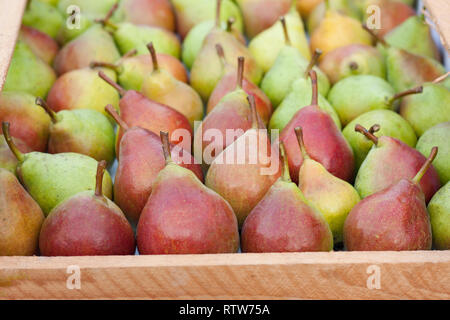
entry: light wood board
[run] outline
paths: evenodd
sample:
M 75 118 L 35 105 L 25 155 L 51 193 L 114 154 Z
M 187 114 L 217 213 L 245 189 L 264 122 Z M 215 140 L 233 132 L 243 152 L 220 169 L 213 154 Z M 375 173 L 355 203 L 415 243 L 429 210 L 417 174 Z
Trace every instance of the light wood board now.
M 440 33 L 443 45 L 449 54 L 450 52 L 450 0 L 424 0 L 424 4 L 427 10 L 430 14 L 433 21 L 436 26 L 438 32 Z

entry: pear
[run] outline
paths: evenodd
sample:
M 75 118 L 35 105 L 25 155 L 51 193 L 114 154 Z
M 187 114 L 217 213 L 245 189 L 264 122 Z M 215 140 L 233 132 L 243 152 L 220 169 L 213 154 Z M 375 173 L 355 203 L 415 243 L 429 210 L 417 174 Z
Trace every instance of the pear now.
M 406 97 L 401 101 L 400 110 L 400 114 L 412 125 L 418 137 L 425 133 L 428 129 L 440 123 L 450 121 L 450 90 L 441 84 L 435 83 L 425 83 L 423 86 L 423 93 L 419 95 Z
M 419 183 L 434 159 L 438 148 L 434 148 L 428 159 L 427 158 L 414 177 L 404 178 L 360 201 L 352 210 L 348 216 L 344 226 L 344 239 L 345 247 L 351 251 L 392 251 L 415 250 L 431 250 L 432 240 L 430 221 L 426 207 L 424 194 Z
M 373 145 L 373 143 L 362 135 L 355 131 L 355 125 L 359 124 L 367 128 L 374 126 L 369 131 L 377 137 L 388 136 L 398 139 L 414 149 L 417 141 L 416 135 L 410 124 L 402 117 L 397 113 L 393 111 L 384 109 L 380 109 L 367 112 L 357 117 L 347 124 L 343 131 L 344 136 L 351 146 L 353 150 L 355 158 L 355 165 L 358 170 Z
M 311 82 L 304 78 L 299 78 L 293 82 L 290 91 L 282 101 L 273 114 L 270 120 L 269 127 L 270 130 L 279 129 L 281 132 L 293 117 L 300 109 L 309 105 L 312 98 L 312 93 Z M 318 104 L 321 109 L 329 114 L 334 122 L 337 128 L 341 130 L 341 123 L 338 114 L 325 97 L 320 94 L 318 96 Z
M 388 33 L 384 38 L 387 43 L 391 45 L 408 51 L 415 54 L 432 58 L 440 61 L 440 56 L 439 51 L 431 35 L 430 29 L 425 20 L 423 13 L 421 16 L 413 15 L 397 27 Z
M 105 108 L 115 120 L 124 132 L 124 134 L 120 142 L 120 154 L 116 155 L 119 161 L 115 177 L 114 192 L 114 201 L 123 211 L 129 220 L 135 223 L 139 220 L 139 217 L 152 190 L 152 185 L 158 173 L 163 169 L 165 164 L 160 137 L 154 133 L 145 129 L 138 127 L 129 127 L 110 104 Z M 192 171 L 197 176 L 199 180 L 203 181 L 203 174 L 199 164 L 194 163 L 194 159 L 191 154 L 184 150 L 171 145 L 171 156 L 175 163 Z
M 143 82 L 141 90 L 146 97 L 157 102 L 171 107 L 186 116 L 193 128 L 194 126 L 194 122 L 203 120 L 203 103 L 201 98 L 195 90 L 185 83 L 178 80 L 165 70 L 159 68 L 158 61 L 153 43 L 149 43 L 148 46 L 153 64 L 153 71 L 147 76 Z
M 291 7 L 292 0 L 238 0 L 236 1 L 242 12 L 244 21 L 246 36 L 251 39 L 258 34 L 267 29 L 277 22 L 278 18 L 288 13 Z
M 434 161 L 433 164 L 436 170 L 439 175 L 442 185 L 445 185 L 450 179 L 450 144 L 448 140 L 450 132 L 450 121 L 448 121 L 434 126 L 427 130 L 419 139 L 415 148 L 424 155 L 429 154 L 433 146 L 437 146 L 439 148 L 439 152 Z
M 280 52 L 273 65 L 265 75 L 261 84 L 261 89 L 264 91 L 271 101 L 274 108 L 277 108 L 278 106 L 287 95 L 294 81 L 300 78 L 307 79 L 308 72 L 312 69 L 314 69 L 318 75 L 320 92 L 325 98 L 329 89 L 329 82 L 325 74 L 321 70 L 314 66 L 321 54 L 321 50 L 316 50 L 310 61 L 303 58 L 299 51 L 290 44 L 290 37 L 285 19 L 281 18 L 281 23 L 285 32 L 286 44 Z
M 196 25 L 202 22 L 214 19 L 217 13 L 217 8 L 222 7 L 220 10 L 220 21 L 225 22 L 231 18 L 235 20 L 236 28 L 241 32 L 243 32 L 243 21 L 241 13 L 237 5 L 232 0 L 223 0 L 223 5 L 220 0 L 171 0 L 176 13 L 177 25 L 177 32 L 183 40 L 190 30 Z
M 286 162 L 286 156 L 281 142 L 280 147 L 280 152 L 284 163 L 283 168 L 283 174 L 270 188 L 259 203 L 255 207 L 248 216 L 242 228 L 241 237 L 241 247 L 243 252 L 295 252 L 318 251 L 330 251 L 333 247 L 333 237 L 330 228 L 322 214 L 310 204 L 297 186 L 290 180 L 288 164 Z
M 148 55 L 136 55 L 137 51 L 133 50 L 121 56 L 123 57 L 113 64 L 99 61 L 94 61 L 90 63 L 91 68 L 102 67 L 115 71 L 118 83 L 126 90 L 133 90 L 140 91 L 145 77 L 153 71 L 153 63 L 151 59 Z M 158 66 L 168 72 L 174 77 L 180 81 L 187 83 L 188 79 L 187 71 L 181 62 L 171 55 L 160 53 L 155 53 L 158 61 Z
M 205 102 L 206 102 L 217 84 L 219 82 L 223 72 L 223 67 L 220 59 L 217 54 L 216 45 L 220 44 L 224 50 L 226 59 L 229 64 L 233 66 L 237 66 L 237 58 L 242 55 L 245 59 L 245 77 L 256 85 L 258 85 L 262 77 L 262 71 L 259 67 L 247 48 L 230 33 L 220 28 L 220 0 L 218 1 L 218 11 L 216 15 L 216 22 L 215 26 L 207 36 L 204 41 L 202 47 L 195 60 L 192 67 L 190 81 L 191 85 L 200 95 Z
M 0 225 L 0 256 L 25 256 L 37 254 L 39 233 L 44 220 L 44 216 L 40 207 L 26 191 L 12 173 L 4 169 L 0 168 L 0 219 L 2 222 Z
M 272 184 L 276 181 L 280 174 L 280 169 L 277 162 L 274 159 L 269 138 L 266 131 L 259 128 L 258 118 L 255 103 L 253 97 L 248 97 L 252 112 L 252 127 L 223 150 L 213 161 L 210 166 L 205 179 L 205 185 L 218 193 L 228 201 L 237 217 L 240 227 L 244 222 L 245 218 L 264 196 Z
M 32 95 L 45 97 L 56 79 L 56 74 L 50 66 L 34 54 L 30 47 L 24 42 L 18 39 L 11 61 L 3 88 L 4 91 L 19 91 L 26 92 Z
M 86 109 L 91 109 L 102 113 L 106 115 L 104 111 L 104 106 L 109 103 L 118 109 L 119 101 L 119 95 L 116 90 L 107 84 L 98 77 L 98 70 L 87 67 L 88 68 L 79 69 L 68 72 L 60 76 L 51 88 L 47 98 L 47 102 L 51 109 L 57 112 L 63 110 Z M 111 79 L 116 80 L 116 76 L 114 72 L 110 70 L 103 70 Z
M 336 83 L 344 78 L 355 75 L 373 75 L 384 79 L 386 76 L 386 68 L 383 56 L 380 51 L 373 47 L 361 44 L 353 44 L 342 47 L 340 47 L 330 52 L 325 56 L 323 58 L 318 67 L 325 73 L 332 84 Z
M 119 104 L 120 114 L 124 121 L 130 126 L 138 126 L 154 132 L 165 130 L 170 133 L 170 138 L 172 143 L 177 144 L 189 151 L 191 150 L 191 143 L 193 132 L 192 128 L 187 118 L 181 113 L 170 107 L 149 99 L 137 91 L 131 90 L 126 90 L 121 87 L 110 78 L 102 71 L 99 71 L 98 76 L 120 93 L 121 98 Z M 116 141 L 116 154 L 119 154 L 119 144 L 124 131 L 119 128 Z
M 22 25 L 20 31 L 18 39 L 21 40 L 28 45 L 28 46 L 34 54 L 48 64 L 52 63 L 59 50 L 59 47 L 57 42 L 47 34 L 28 26 Z
M 305 144 L 311 158 L 319 162 L 332 174 L 337 177 L 346 181 L 353 181 L 354 171 L 354 159 L 352 149 L 329 114 L 318 106 L 318 98 L 317 75 L 315 71 L 311 69 L 310 73 L 312 92 L 310 105 L 302 108 L 298 110 L 282 131 L 280 135 L 280 140 L 285 144 L 292 181 L 297 182 L 298 180 L 299 170 L 303 160 L 299 147 L 295 132 L 295 127 L 302 127 Z
M 205 38 L 215 26 L 215 21 L 209 20 L 200 23 L 193 27 L 189 32 L 185 38 L 183 42 L 182 53 L 182 60 L 188 69 L 191 69 L 196 57 L 200 51 L 202 47 Z M 234 19 L 229 18 L 225 26 L 222 22 L 222 28 L 228 32 L 236 37 L 242 44 L 246 45 L 246 41 L 244 37 L 240 31 L 233 27 Z
M 161 137 L 166 165 L 159 173 L 152 187 L 152 192 L 142 212 L 137 229 L 137 241 L 140 254 L 189 254 L 222 253 L 233 253 L 237 251 L 239 246 L 239 236 L 236 218 L 230 205 L 217 193 L 205 187 L 197 177 L 190 171 L 175 164 L 171 159 L 168 138 L 168 134 L 162 132 Z
M 81 35 L 92 26 L 96 23 L 93 18 L 86 14 L 78 14 L 77 16 L 77 11 L 73 10 L 71 12 L 65 11 L 64 12 L 66 22 L 59 31 L 56 38 L 58 42 L 62 45 L 64 45 L 73 40 Z
M 49 35 L 50 37 L 55 38 L 59 30 L 62 26 L 64 21 L 63 17 L 58 10 L 54 7 L 46 3 L 39 0 L 31 0 L 27 5 L 27 9 L 23 15 L 22 22 L 24 25 L 32 27 Z
M 397 139 L 389 136 L 383 136 L 377 137 L 359 124 L 357 124 L 354 129 L 368 138 L 374 145 L 361 165 L 356 177 L 354 186 L 362 198 L 364 198 L 396 184 L 403 179 L 411 179 L 418 171 L 421 166 L 426 162 L 426 158 L 418 151 Z M 423 191 L 427 204 L 440 186 L 440 182 L 439 177 L 435 169 L 431 166 L 423 177 L 420 182 L 420 186 Z
M 331 10 L 327 12 L 324 18 L 311 36 L 310 43 L 311 50 L 320 49 L 322 50 L 324 55 L 337 48 L 352 44 L 359 44 L 372 45 L 372 38 L 361 26 L 358 20 L 344 15 L 336 11 Z
M 297 50 L 298 55 L 309 61 L 311 57 L 302 21 L 299 15 L 293 7 L 284 17 L 288 35 L 289 35 L 289 43 L 287 43 L 285 28 L 282 22 L 278 21 L 269 28 L 260 33 L 251 40 L 249 44 L 249 49 L 258 64 L 262 69 L 265 74 L 272 68 L 283 49 L 288 44 Z
M 345 78 L 339 81 L 330 91 L 328 98 L 330 103 L 334 108 L 338 114 L 343 125 L 347 125 L 351 121 L 360 115 L 372 110 L 387 109 L 392 110 L 396 109 L 396 102 L 400 99 L 408 95 L 416 94 L 424 92 L 422 86 L 401 92 L 396 93 L 388 82 L 378 77 L 370 75 L 358 75 Z
M 87 156 L 74 153 L 62 153 L 53 155 L 39 152 L 33 152 L 22 154 L 14 144 L 9 133 L 9 122 L 2 122 L 3 133 L 10 148 L 18 160 L 17 174 L 21 182 L 42 209 L 45 215 L 46 215 L 57 205 L 62 201 L 81 191 L 92 190 L 95 186 L 95 180 L 94 175 L 97 165 L 97 161 Z M 103 193 L 111 199 L 112 191 L 112 183 L 111 178 L 108 173 L 104 176 L 103 187 Z
M 361 200 L 358 193 L 351 184 L 334 176 L 327 171 L 321 163 L 310 158 L 303 141 L 303 135 L 301 127 L 295 128 L 295 130 L 299 144 L 303 159 L 304 159 L 299 171 L 298 185 L 306 199 L 320 211 L 324 216 L 331 229 L 335 243 L 343 242 L 343 230 L 345 219 L 354 206 Z
M 45 152 L 47 148 L 47 144 L 49 133 L 50 118 L 45 111 L 35 106 L 35 98 L 31 95 L 21 92 L 5 91 L 0 94 L 0 122 L 11 122 L 10 132 L 12 136 L 19 139 L 27 145 L 31 151 L 36 151 Z
M 447 182 L 433 197 L 428 205 L 428 210 L 430 217 L 433 239 L 433 247 L 439 250 L 449 250 L 450 248 L 450 182 Z
M 120 54 L 116 47 L 112 37 L 101 25 L 97 24 L 92 26 L 81 35 L 67 43 L 60 51 L 56 57 L 54 63 L 55 70 L 60 75 L 75 69 L 81 69 L 89 66 L 92 61 L 101 61 L 113 63 L 120 58 Z
M 244 59 L 238 58 L 238 66 L 237 70 L 226 62 L 223 50 L 220 44 L 216 45 L 216 50 L 222 62 L 224 71 L 221 79 L 216 86 L 208 101 L 207 108 L 207 113 L 210 113 L 222 99 L 226 95 L 236 89 L 242 89 L 249 95 L 253 95 L 255 99 L 256 108 L 263 122 L 267 125 L 272 113 L 272 106 L 270 101 L 263 91 L 254 84 L 243 77 L 244 67 Z
M 116 255 L 132 255 L 135 251 L 135 241 L 133 229 L 118 206 L 113 202 L 103 195 L 102 186 L 106 162 L 101 160 L 98 164 L 97 170 L 95 190 L 80 192 L 63 201 L 51 211 L 43 224 L 39 239 L 39 246 L 42 256 L 63 256 Z
M 58 0 L 57 6 L 60 12 L 66 12 L 68 7 L 72 5 L 79 7 L 82 13 L 88 15 L 91 19 L 98 18 L 102 18 L 119 0 L 98 0 L 94 1 L 90 0 Z
M 114 160 L 114 144 L 115 136 L 114 129 L 107 117 L 98 111 L 87 109 L 63 110 L 56 113 L 47 105 L 43 99 L 38 97 L 36 100 L 36 104 L 44 108 L 49 115 L 52 121 L 49 128 L 48 152 L 52 154 L 68 152 L 83 154 L 95 159 L 98 161 L 104 160 L 111 164 Z
M 15 175 L 18 162 L 17 159 L 9 148 L 5 139 L 3 135 L 0 135 L 0 168 L 7 170 Z M 22 140 L 17 138 L 13 138 L 14 143 L 21 152 L 26 153 L 34 151 L 25 144 Z
M 300 13 L 302 18 L 306 21 L 308 17 L 316 7 L 318 5 L 324 1 L 322 0 L 295 0 L 296 4 L 296 8 L 299 13 Z

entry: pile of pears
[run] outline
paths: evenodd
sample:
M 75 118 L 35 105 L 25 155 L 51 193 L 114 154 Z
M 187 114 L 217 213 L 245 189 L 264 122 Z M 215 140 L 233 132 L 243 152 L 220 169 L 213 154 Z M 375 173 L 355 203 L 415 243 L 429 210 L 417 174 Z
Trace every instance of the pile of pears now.
M 442 64 L 444 54 L 435 43 L 425 14 L 417 14 L 411 0 L 30 0 L 27 4 L 8 71 L 0 96 L 0 256 L 60 256 L 235 253 L 240 252 L 300 252 L 345 250 L 352 251 L 450 250 L 450 74 Z M 380 28 L 373 28 L 373 18 L 367 9 L 375 5 L 381 9 Z

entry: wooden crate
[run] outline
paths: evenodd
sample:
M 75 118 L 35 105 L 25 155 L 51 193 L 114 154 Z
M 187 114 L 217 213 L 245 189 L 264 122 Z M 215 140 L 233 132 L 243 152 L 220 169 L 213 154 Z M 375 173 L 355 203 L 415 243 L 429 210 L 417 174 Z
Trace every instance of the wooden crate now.
M 450 299 L 450 251 L 417 251 L 413 252 L 346 252 L 310 253 L 186 255 L 84 257 L 0 257 L 0 299 L 140 299 L 144 298 L 161 299 Z M 4 82 L 26 0 L 0 0 L 0 87 Z M 446 49 L 450 48 L 450 22 L 447 16 L 450 11 L 450 3 L 446 0 L 429 0 L 425 2 L 437 28 L 440 32 Z M 73 277 L 79 275 L 81 288 L 74 287 Z

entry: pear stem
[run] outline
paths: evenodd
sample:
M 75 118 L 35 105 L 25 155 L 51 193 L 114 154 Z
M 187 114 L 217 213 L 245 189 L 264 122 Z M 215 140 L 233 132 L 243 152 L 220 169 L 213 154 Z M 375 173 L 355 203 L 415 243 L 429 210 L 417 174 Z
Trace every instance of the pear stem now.
M 215 46 L 217 54 L 221 62 L 223 68 L 224 67 L 227 63 L 225 59 L 225 56 L 223 48 L 220 44 L 216 44 Z
M 312 100 L 311 105 L 316 106 L 318 105 L 318 90 L 317 75 L 316 71 L 312 70 L 310 70 L 309 73 L 310 79 L 311 77 L 312 89 Z
M 251 110 L 252 126 L 253 129 L 257 129 L 259 128 L 258 115 L 257 115 L 255 99 L 253 95 L 248 95 L 247 98 Z
M 432 83 L 435 84 L 441 83 L 443 81 L 450 75 L 450 71 L 441 76 L 433 80 Z
M 123 130 L 127 131 L 129 128 L 128 126 L 120 116 L 115 109 L 111 104 L 108 104 L 105 108 L 105 110 L 115 121 Z
M 304 142 L 303 133 L 302 127 L 297 127 L 294 129 L 297 139 L 302 155 L 304 159 L 310 159 L 310 157 L 307 152 L 306 149 Z
M 279 148 L 281 160 L 282 168 L 282 175 L 281 177 L 282 181 L 289 182 L 291 182 L 292 181 L 290 176 L 289 167 L 286 154 L 285 147 L 283 143 L 284 142 L 280 142 Z
M 105 17 L 100 19 L 96 19 L 95 22 L 101 23 L 103 26 L 107 26 L 115 30 L 119 29 L 118 28 L 115 24 L 109 21 L 112 16 L 117 9 L 119 4 L 117 3 L 115 3 L 110 9 L 107 13 Z
M 106 167 L 107 164 L 105 160 L 100 160 L 102 161 L 98 162 L 96 177 L 96 182 L 95 195 L 98 197 L 103 197 L 103 192 L 102 188 L 103 184 L 103 178 Z
M 53 124 L 57 122 L 56 115 L 56 114 L 41 97 L 36 97 L 35 102 L 35 104 L 43 108 L 50 117 Z
M 9 128 L 10 126 L 9 122 L 2 122 L 2 129 L 4 137 L 10 149 L 20 163 L 24 161 L 24 156 L 18 149 L 14 143 L 10 134 Z
M 244 66 L 245 58 L 241 56 L 239 58 L 238 56 L 238 60 L 237 77 L 236 86 L 238 89 L 242 89 L 243 83 Z
M 152 61 L 154 71 L 158 71 L 159 70 L 159 66 L 156 53 L 154 46 L 152 42 L 151 42 L 147 44 L 147 47 L 150 53 Z
M 291 43 L 288 32 L 286 20 L 284 16 L 283 16 L 279 19 L 282 26 L 283 31 L 285 39 L 285 43 L 290 46 L 291 46 Z
M 431 165 L 436 156 L 438 151 L 438 147 L 434 146 L 431 150 L 430 154 L 425 162 L 422 166 L 421 168 L 413 179 L 412 181 L 416 183 L 417 184 L 419 183 L 421 179 L 425 174 Z
M 166 164 L 168 164 L 172 162 L 170 151 L 170 146 L 168 132 L 166 132 L 160 131 L 160 140 L 161 138 L 163 152 Z
M 116 72 L 117 72 L 119 68 L 118 67 L 116 64 L 104 62 L 93 61 L 89 64 L 90 68 L 102 67 L 110 69 Z
M 319 49 L 315 49 L 314 53 L 305 71 L 304 76 L 306 78 L 308 77 L 309 73 L 313 68 L 317 62 L 319 58 L 322 53 L 323 52 Z
M 365 24 L 362 24 L 362 27 L 374 38 L 376 42 L 380 43 L 384 46 L 389 48 L 390 46 L 384 39 L 379 36 L 371 29 Z
M 221 0 L 217 0 L 216 3 L 216 14 L 215 21 L 215 25 L 218 29 L 220 26 L 220 22 L 221 6 L 221 2 L 222 2 Z
M 409 95 L 414 94 L 422 93 L 423 91 L 423 86 L 418 86 L 420 87 L 413 88 L 396 94 L 389 100 L 388 104 L 391 105 L 397 100 Z
M 231 32 L 232 31 L 232 27 L 235 22 L 235 19 L 232 17 L 230 17 L 227 21 L 226 30 L 227 32 Z
M 99 71 L 98 74 L 100 78 L 101 78 L 109 84 L 119 92 L 120 96 L 124 96 L 126 94 L 126 90 L 123 88 L 118 84 L 108 77 L 103 71 Z
M 360 133 L 364 135 L 366 138 L 370 140 L 376 145 L 378 144 L 378 138 L 372 133 L 374 132 L 370 132 L 365 128 L 359 124 L 356 124 L 355 127 L 355 131 Z M 373 128 L 375 125 L 379 127 L 378 123 L 371 127 Z M 375 128 L 377 128 L 376 126 Z
M 369 131 L 369 133 L 373 134 L 379 131 L 381 127 L 380 126 L 379 124 L 376 124 L 372 125 L 368 131 Z

